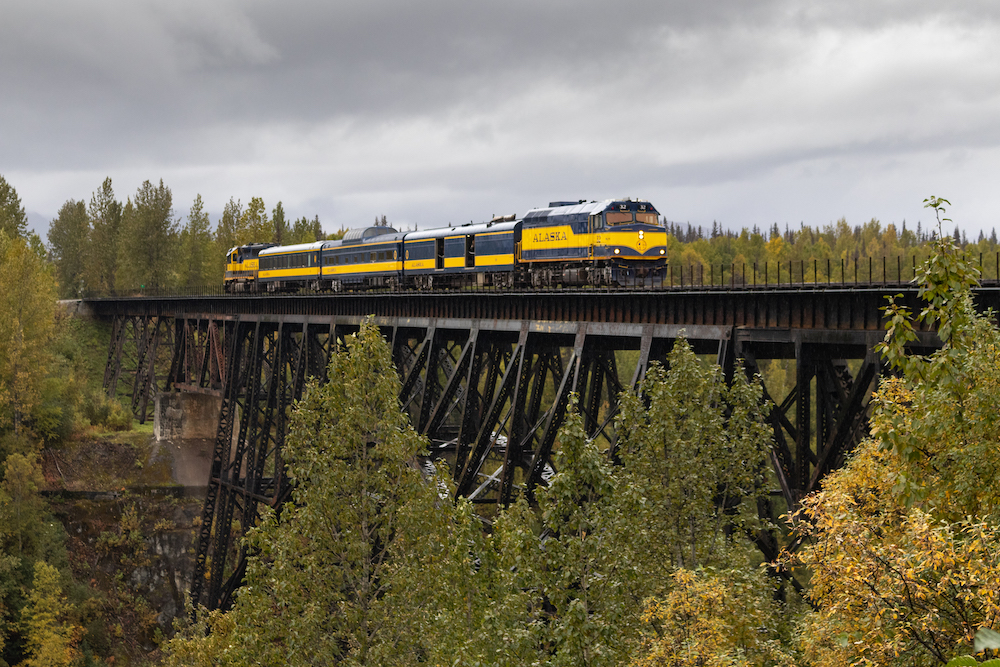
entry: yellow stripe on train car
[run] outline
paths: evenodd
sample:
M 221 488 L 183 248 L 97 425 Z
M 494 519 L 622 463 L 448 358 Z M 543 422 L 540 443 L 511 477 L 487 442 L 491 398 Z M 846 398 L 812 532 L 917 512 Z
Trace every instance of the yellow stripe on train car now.
M 436 267 L 435 261 L 432 257 L 431 259 L 417 260 L 408 260 L 404 262 L 404 271 L 420 270 L 435 269 Z
M 510 253 L 508 254 L 486 255 L 476 256 L 475 261 L 477 267 L 508 265 L 512 265 L 514 262 L 514 255 Z
M 317 275 L 317 271 L 318 267 L 301 267 L 303 268 L 285 269 L 279 269 L 260 271 L 258 275 L 261 278 L 274 278 L 295 277 L 312 276 Z
M 384 262 L 362 263 L 345 265 L 327 266 L 323 267 L 323 276 L 344 275 L 351 275 L 392 272 L 399 272 L 401 262 L 395 261 L 382 261 Z

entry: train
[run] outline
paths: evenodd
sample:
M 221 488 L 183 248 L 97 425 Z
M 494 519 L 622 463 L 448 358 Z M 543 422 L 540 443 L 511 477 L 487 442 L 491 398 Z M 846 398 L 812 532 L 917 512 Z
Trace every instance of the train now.
M 558 201 L 518 216 L 494 216 L 490 221 L 403 233 L 385 225 L 348 230 L 341 239 L 285 246 L 268 243 L 255 243 L 234 247 L 227 253 L 224 287 L 227 292 L 356 291 L 375 289 L 409 289 L 424 290 L 472 287 L 513 288 L 546 288 L 566 286 L 614 287 L 653 282 L 661 278 L 666 266 L 667 233 L 656 209 L 647 200 L 611 199 L 602 201 Z

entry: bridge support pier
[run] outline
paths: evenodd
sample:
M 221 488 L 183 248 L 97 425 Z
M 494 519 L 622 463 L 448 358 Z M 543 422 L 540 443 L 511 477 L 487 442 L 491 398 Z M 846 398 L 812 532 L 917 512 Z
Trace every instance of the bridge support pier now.
M 164 392 L 156 393 L 154 415 L 154 437 L 158 440 L 191 439 L 213 439 L 216 435 L 221 407 L 221 398 L 216 396 L 189 392 Z

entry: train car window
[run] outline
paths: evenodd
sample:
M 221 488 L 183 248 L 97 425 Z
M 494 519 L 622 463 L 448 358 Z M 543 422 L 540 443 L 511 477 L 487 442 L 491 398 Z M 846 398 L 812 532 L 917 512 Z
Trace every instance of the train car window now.
M 659 221 L 657 213 L 652 213 L 636 212 L 636 218 L 637 222 L 652 225 L 659 225 Z
M 610 211 L 605 214 L 608 225 L 616 225 L 629 223 L 633 221 L 633 213 L 630 211 L 618 212 L 620 211 Z

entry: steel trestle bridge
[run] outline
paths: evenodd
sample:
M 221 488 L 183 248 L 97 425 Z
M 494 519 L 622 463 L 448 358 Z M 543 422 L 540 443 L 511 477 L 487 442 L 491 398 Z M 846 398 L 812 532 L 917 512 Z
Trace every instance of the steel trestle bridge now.
M 482 504 L 506 505 L 553 474 L 552 451 L 571 393 L 576 392 L 587 432 L 612 452 L 618 393 L 635 388 L 652 361 L 663 362 L 678 336 L 685 336 L 696 352 L 717 360 L 730 380 L 740 361 L 746 374 L 756 374 L 771 360 L 794 360 L 794 368 L 780 385 L 766 387 L 775 441 L 770 456 L 778 486 L 764 512 L 776 517 L 813 492 L 867 432 L 868 403 L 882 367 L 872 347 L 884 337 L 882 309 L 888 294 L 917 311 L 917 290 L 910 284 L 803 285 L 652 290 L 595 290 L 403 292 L 324 295 L 135 297 L 87 299 L 92 315 L 113 322 L 105 381 L 107 392 L 128 392 L 137 416 L 148 418 L 156 392 L 192 392 L 218 397 L 221 406 L 200 530 L 192 595 L 208 608 L 227 607 L 242 580 L 247 556 L 239 537 L 255 523 L 259 504 L 278 506 L 291 497 L 281 458 L 292 403 L 301 396 L 308 377 L 325 379 L 328 356 L 370 316 L 389 342 L 402 385 L 400 401 L 416 429 L 432 442 L 431 460 L 446 459 L 460 494 Z M 976 291 L 978 305 L 997 307 L 1000 285 L 994 281 Z M 767 558 L 778 556 L 775 537 L 762 533 L 757 542 Z M 933 332 L 921 332 L 915 348 L 930 349 L 938 343 Z

